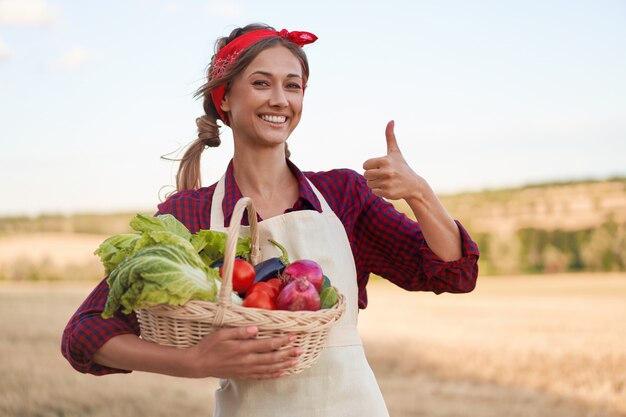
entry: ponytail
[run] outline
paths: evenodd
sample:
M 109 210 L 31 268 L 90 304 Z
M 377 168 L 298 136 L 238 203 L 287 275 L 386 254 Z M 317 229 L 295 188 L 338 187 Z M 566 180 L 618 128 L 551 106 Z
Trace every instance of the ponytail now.
M 218 147 L 221 143 L 219 136 L 219 127 L 215 118 L 208 115 L 204 115 L 196 119 L 196 123 L 198 130 L 198 137 L 195 141 L 191 143 L 181 159 L 176 178 L 177 191 L 196 189 L 201 188 L 201 155 L 206 147 Z

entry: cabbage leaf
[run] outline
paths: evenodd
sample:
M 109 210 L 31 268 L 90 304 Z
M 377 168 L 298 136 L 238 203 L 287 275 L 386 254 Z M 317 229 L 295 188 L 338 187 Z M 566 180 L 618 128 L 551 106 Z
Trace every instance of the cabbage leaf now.
M 109 294 L 102 317 L 109 318 L 121 307 L 121 312 L 127 314 L 132 311 L 161 304 L 182 305 L 192 299 L 212 301 L 216 301 L 217 289 L 216 280 L 219 279 L 217 270 L 206 267 L 198 254 L 175 244 L 159 244 L 145 247 L 123 261 L 113 270 L 107 279 L 109 287 Z
M 189 241 L 191 238 L 191 233 L 183 223 L 170 214 L 163 214 L 152 217 L 141 214 L 137 214 L 130 222 L 132 229 L 138 232 L 167 231 L 176 234 Z
M 201 255 L 203 260 L 207 265 L 211 265 L 215 262 L 223 258 L 225 254 L 225 248 L 227 236 L 227 233 L 213 230 L 200 230 L 191 237 L 191 242 L 194 247 Z M 248 259 L 250 250 L 251 242 L 251 238 L 238 238 L 235 250 L 235 256 L 239 256 Z
M 137 233 L 127 233 L 112 236 L 103 241 L 94 253 L 94 254 L 99 256 L 103 265 L 105 270 L 105 274 L 109 274 L 115 267 L 127 257 L 134 253 L 134 247 L 136 243 L 141 237 L 141 235 Z

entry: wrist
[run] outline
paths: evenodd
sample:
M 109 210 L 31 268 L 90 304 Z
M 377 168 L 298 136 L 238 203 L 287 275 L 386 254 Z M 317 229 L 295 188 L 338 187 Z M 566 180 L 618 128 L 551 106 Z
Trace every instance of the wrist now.
M 198 364 L 200 362 L 198 358 L 198 353 L 197 345 L 189 348 L 183 349 L 177 349 L 177 361 L 179 368 L 185 377 L 192 378 L 202 378 L 206 376 L 201 374 Z
M 411 189 L 410 193 L 404 199 L 411 208 L 416 215 L 420 212 L 429 210 L 434 193 L 426 181 L 422 178 L 418 176 L 416 179 L 415 184 Z

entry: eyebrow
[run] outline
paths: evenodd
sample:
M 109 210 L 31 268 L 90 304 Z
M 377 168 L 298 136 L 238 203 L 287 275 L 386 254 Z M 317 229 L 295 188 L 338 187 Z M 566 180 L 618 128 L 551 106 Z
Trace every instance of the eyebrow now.
M 268 77 L 273 77 L 273 74 L 269 72 L 258 70 L 260 71 L 256 71 L 249 75 L 251 76 L 260 74 Z M 287 78 L 297 78 L 302 79 L 302 76 L 298 74 L 287 74 Z

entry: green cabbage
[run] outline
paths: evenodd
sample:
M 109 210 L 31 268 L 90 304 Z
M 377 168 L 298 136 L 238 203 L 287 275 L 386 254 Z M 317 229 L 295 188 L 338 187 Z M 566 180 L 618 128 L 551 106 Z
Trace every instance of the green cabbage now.
M 215 301 L 217 292 L 216 280 L 220 278 L 216 269 L 207 268 L 197 253 L 186 250 L 181 246 L 169 244 L 160 244 L 143 248 L 132 256 L 124 260 L 112 271 L 107 280 L 110 290 L 102 317 L 109 318 L 121 307 L 123 313 L 127 314 L 135 310 L 149 307 L 159 304 L 182 305 L 192 299 Z
M 214 262 L 223 258 L 227 233 L 202 229 L 194 235 L 179 221 L 173 216 L 168 214 L 151 217 L 139 214 L 131 220 L 130 225 L 137 233 L 129 233 L 112 236 L 105 240 L 94 253 L 99 256 L 108 276 L 109 293 L 102 317 L 109 318 L 119 309 L 126 314 L 135 310 L 160 304 L 181 305 L 192 299 L 215 301 L 220 281 L 218 270 L 210 267 Z M 238 238 L 236 249 L 236 256 L 248 257 L 250 246 L 250 238 Z M 234 296 L 232 302 L 241 303 Z

